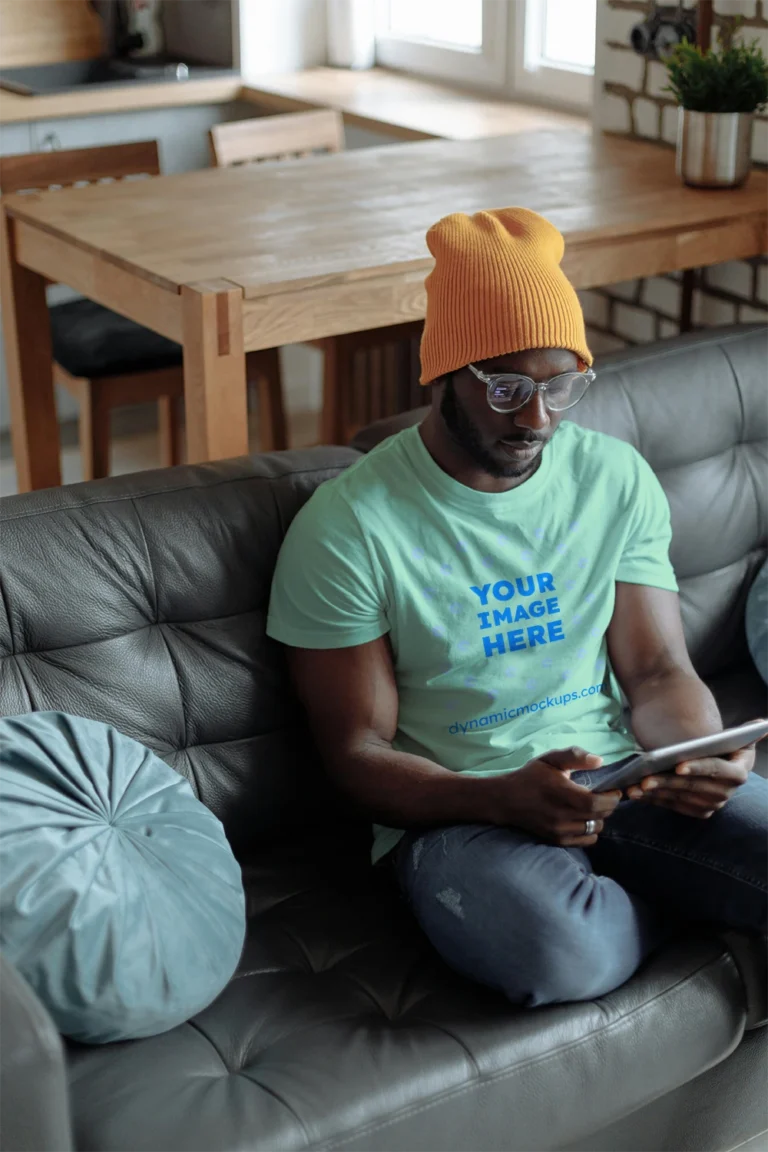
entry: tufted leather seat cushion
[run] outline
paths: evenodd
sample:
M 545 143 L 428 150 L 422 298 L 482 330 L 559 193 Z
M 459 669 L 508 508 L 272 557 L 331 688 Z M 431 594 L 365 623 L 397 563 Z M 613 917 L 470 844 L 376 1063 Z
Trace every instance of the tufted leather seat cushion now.
M 52 348 L 54 359 L 73 376 L 90 379 L 179 366 L 182 362 L 182 353 L 180 345 L 90 300 L 78 299 L 53 306 L 50 310 Z
M 733 1047 L 743 1025 L 742 991 L 732 958 L 711 938 L 682 941 L 650 961 L 627 985 L 596 1002 L 525 1011 L 451 974 L 429 949 L 385 877 L 314 861 L 267 858 L 245 872 L 250 931 L 238 977 L 211 1008 L 167 1035 L 103 1050 L 69 1046 L 73 1121 L 77 1148 L 126 1152 L 189 1152 L 320 1149 L 350 1150 L 549 1149 L 586 1134 L 697 1075 Z
M 598 1003 L 524 1012 L 450 974 L 425 944 L 384 873 L 367 866 L 367 825 L 348 823 L 343 807 L 324 785 L 286 677 L 280 650 L 263 636 L 271 570 L 285 527 L 315 485 L 355 458 L 345 449 L 321 449 L 111 480 L 8 499 L 1 514 L 3 604 L 0 610 L 0 712 L 59 706 L 103 718 L 150 744 L 189 778 L 198 795 L 218 813 L 246 865 L 249 935 L 238 976 L 210 1009 L 165 1036 L 97 1049 L 69 1044 L 71 1100 L 77 1148 L 126 1151 L 336 1148 L 544 1148 L 600 1126 L 702 1071 L 735 1045 L 746 1021 L 743 987 L 731 955 L 715 940 L 684 940 L 650 962 L 630 983 Z M 638 1076 L 637 1058 L 654 1054 Z

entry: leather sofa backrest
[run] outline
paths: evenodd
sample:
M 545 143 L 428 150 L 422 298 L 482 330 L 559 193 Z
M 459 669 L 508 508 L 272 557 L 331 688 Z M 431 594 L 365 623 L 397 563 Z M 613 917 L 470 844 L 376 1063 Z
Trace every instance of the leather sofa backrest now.
M 680 586 L 682 611 L 689 650 L 700 674 L 708 675 L 747 658 L 744 618 L 746 593 L 766 549 L 768 519 L 768 327 L 758 326 L 746 331 L 712 331 L 612 356 L 583 402 L 574 409 L 573 420 L 631 442 L 649 462 L 664 487 L 670 506 L 673 531 L 671 557 Z
M 325 823 L 347 817 L 325 782 L 287 675 L 281 647 L 264 635 L 273 568 L 287 525 L 317 485 L 351 463 L 357 454 L 345 448 L 320 448 L 114 478 L 0 500 L 0 715 L 12 715 L 34 710 L 59 710 L 108 722 L 147 745 L 190 780 L 198 796 L 222 820 L 237 856 L 245 860 L 268 844 L 307 847 Z
M 698 671 L 705 676 L 748 659 L 744 629 L 744 606 L 749 584 L 765 556 L 768 533 L 768 326 L 754 325 L 728 329 L 710 330 L 610 355 L 597 362 L 598 377 L 582 401 L 568 414 L 575 422 L 630 442 L 643 454 L 659 477 L 669 500 L 673 531 L 671 556 L 680 585 L 682 612 L 688 646 Z M 425 408 L 373 425 L 355 437 L 352 445 L 365 452 L 394 431 L 423 419 Z

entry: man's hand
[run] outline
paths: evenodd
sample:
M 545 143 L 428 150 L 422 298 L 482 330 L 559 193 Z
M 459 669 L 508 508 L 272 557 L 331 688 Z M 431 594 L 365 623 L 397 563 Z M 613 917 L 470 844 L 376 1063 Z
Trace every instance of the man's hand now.
M 598 768 L 602 763 L 602 759 L 576 747 L 550 751 L 519 769 L 502 776 L 485 778 L 492 791 L 491 817 L 494 823 L 517 827 L 555 845 L 587 847 L 596 843 L 605 819 L 613 812 L 622 796 L 620 791 L 595 793 L 569 779 L 571 772 Z M 587 820 L 595 820 L 596 831 L 591 834 L 585 834 Z
M 647 777 L 627 790 L 628 798 L 635 800 L 642 800 L 698 819 L 707 819 L 724 806 L 739 786 L 745 782 L 754 765 L 755 757 L 754 744 L 727 757 L 687 761 L 679 764 L 673 772 Z

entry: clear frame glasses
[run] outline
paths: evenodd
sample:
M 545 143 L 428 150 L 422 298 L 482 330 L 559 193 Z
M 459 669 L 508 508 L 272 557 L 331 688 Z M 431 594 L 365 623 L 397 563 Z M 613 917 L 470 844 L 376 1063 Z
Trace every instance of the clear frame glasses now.
M 530 378 L 520 374 L 486 374 L 471 363 L 468 367 L 475 377 L 486 385 L 486 396 L 489 406 L 495 411 L 502 413 L 514 412 L 524 407 L 536 393 L 542 392 L 547 409 L 551 411 L 563 411 L 572 407 L 583 397 L 587 389 L 597 376 L 593 369 L 561 373 L 544 382 L 536 383 Z

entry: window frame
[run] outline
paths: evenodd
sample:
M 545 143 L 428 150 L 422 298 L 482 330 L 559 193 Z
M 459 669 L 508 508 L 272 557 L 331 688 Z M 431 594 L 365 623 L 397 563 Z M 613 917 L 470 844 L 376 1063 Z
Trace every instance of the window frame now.
M 376 39 L 376 61 L 378 65 L 419 76 L 491 91 L 498 95 L 585 112 L 589 111 L 593 105 L 594 73 L 583 69 L 535 63 L 542 57 L 546 0 L 483 0 L 483 43 L 489 47 L 477 50 L 464 49 L 417 38 L 396 37 L 389 34 L 389 0 L 377 0 Z

